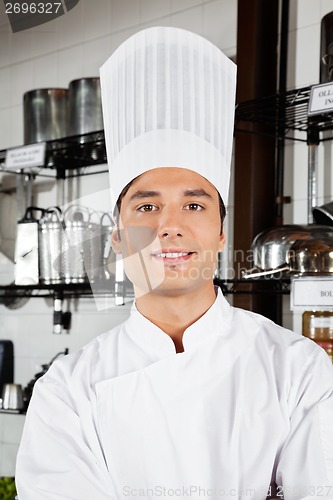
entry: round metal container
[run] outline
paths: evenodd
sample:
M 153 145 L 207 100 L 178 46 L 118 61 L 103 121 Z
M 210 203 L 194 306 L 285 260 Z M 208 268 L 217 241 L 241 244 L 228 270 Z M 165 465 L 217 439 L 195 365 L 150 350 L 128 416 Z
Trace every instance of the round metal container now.
M 70 220 L 66 217 L 66 229 L 62 243 L 63 247 L 63 253 L 62 251 L 64 279 L 65 283 L 83 283 L 88 281 L 88 279 L 84 263 L 86 253 L 87 242 L 89 246 L 89 234 L 88 223 L 83 218 L 83 214 L 79 210 L 73 213 L 73 218 Z
M 83 78 L 74 80 L 70 82 L 69 87 L 68 99 L 69 105 L 69 135 L 80 135 L 92 132 L 103 130 L 103 121 L 101 99 L 100 79 L 97 77 L 92 77 L 90 78 Z
M 284 225 L 278 227 L 270 228 L 258 234 L 254 239 L 251 246 L 252 260 L 254 266 L 261 270 L 275 269 L 282 265 L 286 265 L 288 252 L 290 248 L 296 240 L 308 239 L 312 238 L 310 228 L 312 226 L 302 225 Z
M 27 144 L 44 141 L 59 139 L 67 135 L 67 105 L 68 89 L 62 88 L 51 88 L 47 89 L 38 89 L 29 91 L 24 94 L 24 143 Z
M 90 282 L 94 282 L 99 279 L 101 274 L 103 262 L 102 239 L 102 228 L 100 224 L 90 222 L 88 226 L 89 238 L 84 247 L 84 260 L 85 268 Z
M 302 274 L 305 273 L 326 274 L 333 273 L 333 238 L 320 238 L 322 239 L 297 241 L 293 244 L 288 253 L 288 261 L 291 271 Z
M 56 207 L 47 210 L 47 212 L 40 221 L 39 226 L 39 282 L 46 284 L 54 284 L 62 282 L 64 280 L 62 260 L 62 243 L 64 236 L 64 228 L 61 210 Z
M 247 279 L 251 278 L 280 273 L 294 274 L 313 273 L 320 273 L 324 274 L 332 272 L 332 266 L 330 260 L 332 256 L 333 228 L 329 226 L 311 224 L 309 225 L 287 225 L 271 228 L 262 232 L 255 237 L 251 246 L 253 268 L 248 271 L 243 273 L 243 278 Z M 320 249 L 321 242 L 325 242 L 326 253 L 324 258 L 324 252 L 315 253 Z
M 98 277 L 100 273 L 102 265 L 102 251 L 101 224 L 90 222 L 91 213 L 83 207 L 77 207 L 71 206 L 65 213 L 65 220 L 66 230 L 63 234 L 62 247 L 62 259 L 64 278 L 65 283 L 75 283 L 94 282 Z

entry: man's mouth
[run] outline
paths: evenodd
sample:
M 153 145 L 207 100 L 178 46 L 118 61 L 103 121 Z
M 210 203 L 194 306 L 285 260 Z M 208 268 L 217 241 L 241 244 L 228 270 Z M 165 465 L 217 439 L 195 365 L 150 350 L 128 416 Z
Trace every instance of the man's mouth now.
M 156 252 L 152 253 L 152 257 L 156 259 L 161 260 L 164 262 L 173 263 L 183 262 L 189 260 L 191 257 L 195 252 L 191 251 L 162 251 L 160 252 Z

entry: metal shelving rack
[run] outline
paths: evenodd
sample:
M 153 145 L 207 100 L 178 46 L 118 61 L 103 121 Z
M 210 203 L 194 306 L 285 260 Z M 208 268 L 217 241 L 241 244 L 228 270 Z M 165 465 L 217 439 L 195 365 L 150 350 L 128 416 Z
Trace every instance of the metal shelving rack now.
M 269 135 L 280 137 L 282 129 L 284 138 L 293 140 L 306 142 L 309 126 L 316 126 L 319 132 L 333 131 L 333 112 L 316 115 L 310 118 L 307 113 L 311 89 L 311 85 L 283 93 L 238 103 L 235 110 L 235 131 L 249 133 L 264 134 L 263 126 L 267 126 Z M 46 158 L 44 168 L 55 170 L 72 170 L 87 166 L 99 165 L 107 162 L 105 145 L 104 130 L 91 133 L 63 138 L 46 142 Z M 5 171 L 4 163 L 7 150 L 0 150 L 0 170 Z M 320 140 L 330 140 L 333 138 L 320 136 Z M 295 136 L 295 130 L 302 133 Z M 251 128 L 244 125 L 251 123 Z
M 103 130 L 86 134 L 67 137 L 50 141 L 46 141 L 46 151 L 45 164 L 42 168 L 52 170 L 58 174 L 65 171 L 79 169 L 83 167 L 103 164 L 107 162 L 106 154 L 104 134 Z M 6 150 L 0 150 L 0 171 L 6 172 L 5 166 Z
M 123 298 L 119 303 L 124 303 L 124 299 L 134 297 L 133 287 L 131 283 L 127 278 L 116 286 L 116 282 L 113 277 L 108 280 L 100 280 L 96 283 L 82 282 L 84 283 L 62 283 L 50 284 L 16 285 L 12 283 L 8 285 L 0 285 L 0 302 L 10 308 L 15 309 L 16 300 L 34 298 L 58 298 L 62 300 L 73 298 L 91 298 L 95 296 L 100 298 L 105 297 L 117 299 Z
M 251 133 L 263 135 L 265 133 L 262 126 L 267 126 L 268 134 L 281 139 L 281 131 L 283 131 L 283 138 L 295 141 L 307 142 L 308 138 L 309 128 L 316 127 L 319 133 L 333 130 L 333 112 L 308 117 L 308 108 L 311 90 L 311 86 L 301 88 L 288 91 L 284 93 L 243 102 L 237 104 L 235 112 L 235 131 L 240 132 Z M 319 136 L 321 141 L 332 140 L 332 137 Z M 245 123 L 252 123 L 252 128 L 244 126 Z M 294 134 L 295 130 L 301 134 Z

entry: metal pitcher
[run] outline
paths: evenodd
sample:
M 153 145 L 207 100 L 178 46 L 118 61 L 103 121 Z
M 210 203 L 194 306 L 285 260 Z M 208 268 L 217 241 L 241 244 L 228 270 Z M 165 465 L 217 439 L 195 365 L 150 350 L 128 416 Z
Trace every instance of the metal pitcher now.
M 63 241 L 64 237 L 65 225 L 62 212 L 59 207 L 49 207 L 39 222 L 39 278 L 41 283 L 48 284 L 54 284 L 64 282 L 64 275 L 62 259 Z
M 68 283 L 78 283 L 93 282 L 99 275 L 102 264 L 101 233 L 101 225 L 92 221 L 93 214 L 87 208 L 83 207 L 71 206 L 64 212 L 64 218 L 66 229 L 62 243 L 63 247 L 62 255 L 63 259 L 64 282 Z

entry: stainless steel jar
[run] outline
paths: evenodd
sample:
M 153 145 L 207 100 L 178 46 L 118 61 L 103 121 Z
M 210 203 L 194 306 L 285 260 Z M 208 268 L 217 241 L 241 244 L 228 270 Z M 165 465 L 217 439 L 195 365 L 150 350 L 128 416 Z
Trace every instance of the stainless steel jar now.
M 101 100 L 100 78 L 96 77 L 92 77 L 90 78 L 83 78 L 74 80 L 70 82 L 69 87 L 68 99 L 69 105 L 69 135 L 79 135 L 102 130 L 103 128 L 103 122 Z M 84 138 L 80 139 L 84 142 Z
M 50 207 L 46 212 L 39 222 L 39 282 L 47 284 L 55 284 L 64 281 L 64 276 L 62 260 L 62 256 L 64 233 L 65 226 L 61 210 L 57 207 Z
M 59 139 L 67 135 L 67 124 L 68 120 L 67 107 L 68 89 L 64 88 L 45 88 L 28 91 L 24 95 L 24 143 L 27 144 L 44 141 Z
M 66 227 L 62 243 L 62 257 L 64 277 L 65 283 L 77 283 L 92 282 L 97 278 L 102 266 L 101 229 L 100 223 L 91 221 L 92 213 L 85 207 L 71 206 L 64 212 L 64 219 Z
M 269 275 L 275 275 L 279 273 L 306 274 L 329 274 L 333 272 L 333 228 L 329 226 L 319 225 L 288 225 L 269 229 L 259 234 L 253 241 L 251 248 L 254 268 L 243 274 L 245 279 Z

